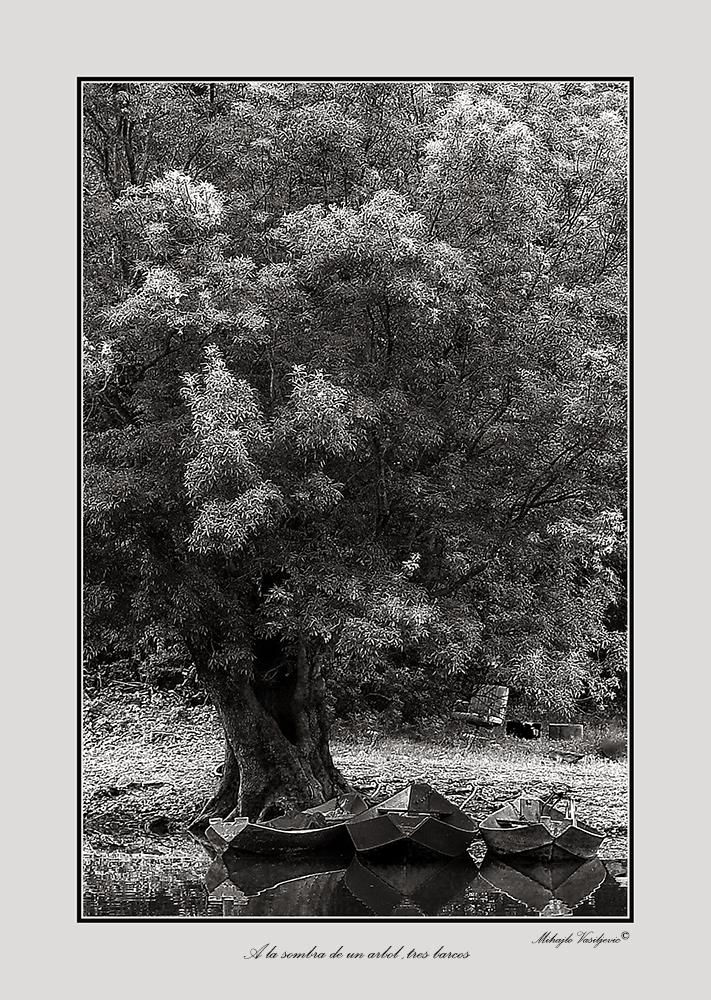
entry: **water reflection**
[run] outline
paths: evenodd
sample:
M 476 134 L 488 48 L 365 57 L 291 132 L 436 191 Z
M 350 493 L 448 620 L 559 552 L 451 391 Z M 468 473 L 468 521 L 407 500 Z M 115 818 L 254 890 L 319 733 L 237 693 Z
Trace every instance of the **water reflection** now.
M 99 854 L 86 858 L 84 915 L 88 917 L 337 917 L 350 918 L 387 917 L 407 918 L 438 917 L 613 917 L 627 914 L 627 891 L 623 884 L 626 863 L 593 861 L 552 866 L 512 864 L 510 860 L 487 855 L 480 868 L 469 855 L 423 864 L 379 865 L 358 856 L 308 854 L 285 859 L 226 852 L 205 869 L 205 861 L 186 859 L 172 861 L 170 857 L 108 858 Z
M 545 863 L 524 861 L 487 854 L 481 866 L 481 877 L 488 883 L 513 899 L 524 903 L 542 916 L 555 917 L 572 915 L 574 908 L 595 891 L 605 880 L 608 871 L 598 857 L 582 862 L 578 859 Z
M 479 880 L 479 868 L 469 855 L 465 854 L 459 858 L 416 864 L 376 864 L 358 856 L 354 857 L 344 875 L 344 882 L 351 894 L 362 902 L 374 914 L 380 916 L 433 916 L 438 914 L 447 904 L 467 890 L 471 891 L 472 885 Z
M 322 855 L 306 854 L 282 859 L 229 852 L 213 862 L 205 878 L 205 884 L 211 902 L 223 898 L 233 890 L 238 890 L 230 911 L 235 915 L 250 916 L 360 916 L 369 914 L 352 896 L 344 885 L 344 876 L 350 860 L 349 855 Z M 235 913 L 235 902 L 240 911 Z

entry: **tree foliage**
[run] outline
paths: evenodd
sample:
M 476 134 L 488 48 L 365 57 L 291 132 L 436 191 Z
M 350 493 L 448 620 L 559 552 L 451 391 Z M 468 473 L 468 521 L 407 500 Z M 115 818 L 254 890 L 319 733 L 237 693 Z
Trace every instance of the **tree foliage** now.
M 97 84 L 85 85 L 85 303 L 84 340 L 86 649 L 90 655 L 129 646 L 157 632 L 188 651 L 204 668 L 267 684 L 255 665 L 269 642 L 275 659 L 305 651 L 323 663 L 327 683 L 357 689 L 369 676 L 434 677 L 441 690 L 487 678 L 510 684 L 533 710 L 569 714 L 583 693 L 599 708 L 616 698 L 625 670 L 624 624 L 612 614 L 623 595 L 626 500 L 626 87 L 615 83 L 349 83 Z

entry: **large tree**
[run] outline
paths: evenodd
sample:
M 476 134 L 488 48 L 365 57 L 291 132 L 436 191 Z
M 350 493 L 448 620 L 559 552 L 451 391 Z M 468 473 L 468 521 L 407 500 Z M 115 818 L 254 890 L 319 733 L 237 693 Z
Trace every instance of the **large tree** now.
M 156 633 L 188 651 L 225 727 L 225 768 L 207 813 L 239 812 L 260 819 L 327 798 L 348 784 L 330 759 L 326 694 L 329 683 L 395 663 L 404 672 L 415 663 L 437 676 L 491 677 L 516 686 L 532 705 L 567 712 L 583 692 L 602 705 L 620 683 L 624 643 L 611 609 L 620 600 L 625 527 L 626 303 L 626 90 L 621 84 L 408 84 L 116 85 L 86 87 L 85 315 L 84 338 L 86 647 L 88 655 Z

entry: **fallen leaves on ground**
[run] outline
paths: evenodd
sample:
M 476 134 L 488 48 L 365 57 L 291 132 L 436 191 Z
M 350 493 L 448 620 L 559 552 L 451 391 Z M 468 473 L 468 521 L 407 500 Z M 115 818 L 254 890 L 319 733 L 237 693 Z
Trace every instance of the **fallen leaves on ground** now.
M 161 849 L 193 854 L 181 830 L 191 821 L 216 785 L 215 770 L 223 761 L 223 737 L 217 717 L 210 706 L 186 706 L 172 693 L 129 695 L 114 692 L 92 702 L 84 717 L 83 760 L 84 830 L 90 850 L 154 853 Z M 353 787 L 384 797 L 415 780 L 425 781 L 459 804 L 477 789 L 464 810 L 479 821 L 504 801 L 523 792 L 547 796 L 553 789 L 572 791 L 584 820 L 609 835 L 599 853 L 604 859 L 627 856 L 628 761 L 599 756 L 594 746 L 547 740 L 523 741 L 503 736 L 481 736 L 453 726 L 448 734 L 415 738 L 368 732 L 361 736 L 351 735 L 341 726 L 332 743 L 333 760 Z M 584 755 L 576 762 L 565 757 L 578 751 Z

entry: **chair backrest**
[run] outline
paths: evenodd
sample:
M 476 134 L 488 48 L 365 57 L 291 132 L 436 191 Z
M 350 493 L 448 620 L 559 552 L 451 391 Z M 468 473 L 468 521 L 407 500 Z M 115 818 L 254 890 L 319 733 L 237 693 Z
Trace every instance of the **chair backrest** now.
M 469 713 L 497 722 L 495 724 L 501 724 L 505 718 L 509 695 L 509 688 L 501 685 L 481 684 L 472 692 L 472 696 L 469 706 Z

